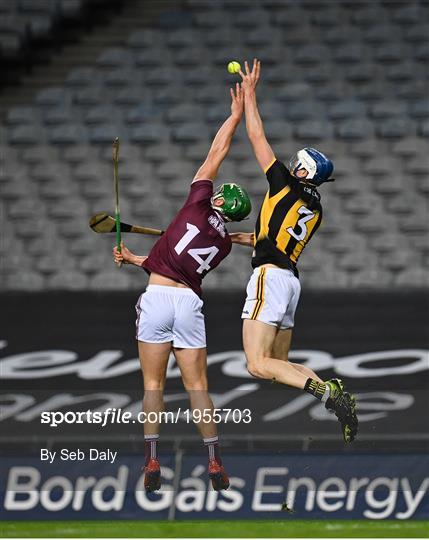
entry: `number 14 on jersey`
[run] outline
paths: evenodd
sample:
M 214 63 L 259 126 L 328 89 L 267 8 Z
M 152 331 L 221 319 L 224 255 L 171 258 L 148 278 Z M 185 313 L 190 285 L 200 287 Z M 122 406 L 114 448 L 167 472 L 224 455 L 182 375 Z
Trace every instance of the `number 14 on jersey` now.
M 191 256 L 200 266 L 195 271 L 200 274 L 210 270 L 210 263 L 219 251 L 219 250 L 215 245 L 210 247 L 202 248 L 193 248 L 187 250 L 187 254 Z M 177 254 L 180 255 L 200 232 L 197 226 L 187 223 L 187 231 L 176 245 L 174 249 Z M 206 256 L 205 260 L 200 256 Z

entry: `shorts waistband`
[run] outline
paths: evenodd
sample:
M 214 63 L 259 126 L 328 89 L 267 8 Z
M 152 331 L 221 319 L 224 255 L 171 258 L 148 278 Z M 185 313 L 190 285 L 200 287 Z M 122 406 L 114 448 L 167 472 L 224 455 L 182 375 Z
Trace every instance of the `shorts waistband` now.
M 285 275 L 286 272 L 286 274 L 290 274 L 295 277 L 295 275 L 293 271 L 289 269 L 285 268 L 279 268 L 281 267 L 276 268 L 272 267 L 258 267 L 254 269 L 254 272 L 259 272 L 262 268 L 267 272 L 272 273 L 276 273 Z
M 172 287 L 164 285 L 157 285 L 151 284 L 146 287 L 146 291 L 162 292 L 163 293 L 175 295 L 192 295 L 197 296 L 195 292 L 191 288 L 177 287 Z

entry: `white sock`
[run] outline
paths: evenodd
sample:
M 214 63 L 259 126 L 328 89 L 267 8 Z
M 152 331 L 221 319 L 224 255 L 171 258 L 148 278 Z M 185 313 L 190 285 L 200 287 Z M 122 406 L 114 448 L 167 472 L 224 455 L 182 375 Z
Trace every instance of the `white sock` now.
M 322 404 L 323 403 L 326 403 L 330 395 L 330 388 L 328 384 L 326 384 L 325 392 L 324 393 L 321 399 Z

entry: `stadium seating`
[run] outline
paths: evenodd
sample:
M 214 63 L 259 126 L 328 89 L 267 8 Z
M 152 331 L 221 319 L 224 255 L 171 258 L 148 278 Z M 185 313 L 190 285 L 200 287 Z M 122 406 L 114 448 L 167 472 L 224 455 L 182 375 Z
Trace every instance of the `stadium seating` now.
M 110 250 L 113 238 L 97 236 L 86 225 L 91 212 L 112 210 L 111 140 L 119 135 L 121 139 L 120 187 L 123 220 L 164 228 L 186 196 L 189 183 L 207 153 L 212 137 L 230 109 L 228 88 L 239 79 L 226 73 L 225 63 L 232 58 L 251 60 L 257 54 L 264 62 L 259 90 L 261 111 L 267 136 L 279 158 L 285 161 L 297 148 L 313 144 L 334 159 L 336 182 L 320 188 L 325 209 L 323 226 L 300 260 L 305 287 L 327 288 L 428 286 L 428 211 L 429 199 L 428 2 L 416 0 L 408 2 L 317 2 L 317 9 L 310 9 L 312 3 L 289 0 L 246 3 L 246 15 L 240 13 L 240 3 L 188 0 L 165 12 L 149 27 L 135 27 L 100 52 L 96 61 L 72 66 L 61 85 L 43 87 L 32 100 L 8 109 L 2 129 L 0 188 L 4 215 L 12 222 L 17 255 L 0 267 L 2 289 L 123 289 L 141 286 L 141 273 L 118 272 L 112 265 Z M 24 44 L 51 34 L 64 17 L 78 19 L 89 0 L 44 0 L 37 2 L 0 0 L 0 42 L 2 54 L 21 55 Z M 266 187 L 244 130 L 240 125 L 229 156 L 218 177 L 242 182 L 254 199 L 251 221 L 231 225 L 231 230 L 250 229 Z M 207 287 L 242 287 L 250 270 L 250 251 L 236 247 L 230 259 L 207 280 Z M 147 250 L 153 244 L 154 238 L 132 238 Z M 28 262 L 18 275 L 19 259 Z M 47 249 L 57 253 L 49 264 Z M 67 271 L 61 271 L 61 260 L 66 261 Z

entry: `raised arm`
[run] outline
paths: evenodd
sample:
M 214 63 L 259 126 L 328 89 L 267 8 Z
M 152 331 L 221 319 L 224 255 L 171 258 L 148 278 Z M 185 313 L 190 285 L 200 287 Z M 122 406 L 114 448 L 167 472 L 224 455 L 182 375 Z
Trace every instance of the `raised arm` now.
M 247 132 L 257 160 L 264 172 L 265 172 L 275 159 L 274 153 L 266 138 L 261 117 L 258 110 L 256 94 L 256 87 L 258 83 L 260 75 L 260 61 L 254 59 L 252 71 L 250 71 L 247 60 L 245 63 L 245 74 L 240 69 L 240 74 L 243 80 L 242 87 L 244 94 L 246 125 Z
M 237 82 L 235 90 L 231 89 L 231 114 L 219 129 L 214 139 L 206 159 L 197 172 L 194 178 L 194 182 L 201 179 L 206 179 L 215 180 L 219 169 L 230 148 L 233 136 L 242 117 L 244 108 L 244 100 L 243 91 Z

